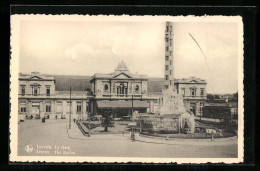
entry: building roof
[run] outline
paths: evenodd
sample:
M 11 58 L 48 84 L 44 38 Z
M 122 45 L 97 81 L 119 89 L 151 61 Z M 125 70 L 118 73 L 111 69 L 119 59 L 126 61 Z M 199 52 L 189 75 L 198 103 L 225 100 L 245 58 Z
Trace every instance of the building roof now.
M 29 74 L 19 73 L 19 80 L 55 80 L 54 76 L 45 74 L 41 74 L 40 72 L 31 72 L 31 74 Z
M 120 78 L 127 79 L 147 79 L 147 76 L 145 75 L 139 75 L 130 73 L 130 72 L 127 67 L 125 63 L 122 60 L 117 66 L 117 67 L 114 71 L 114 72 L 106 74 L 100 73 L 98 73 L 92 76 L 90 81 L 94 79 L 100 78 L 102 79 L 106 78 L 104 79 L 122 79 Z
M 91 89 L 91 85 L 90 81 L 91 77 L 89 76 L 78 76 L 60 75 L 55 75 L 55 79 L 56 81 L 55 85 L 56 87 L 56 91 L 68 91 L 70 90 L 70 86 L 72 87 L 72 91 L 86 91 L 88 88 L 89 90 Z M 147 88 L 148 90 L 148 94 L 156 95 L 161 93 L 163 88 L 163 83 L 164 79 L 162 78 L 148 78 Z
M 206 80 L 202 79 L 192 76 L 191 77 L 178 79 L 174 79 L 174 82 L 177 83 L 201 83 L 206 84 L 207 83 Z
M 69 91 L 71 86 L 71 90 L 74 91 L 84 91 L 89 90 L 91 89 L 90 76 L 82 76 L 64 75 L 55 75 L 55 79 L 56 81 L 55 85 L 56 87 L 56 91 Z

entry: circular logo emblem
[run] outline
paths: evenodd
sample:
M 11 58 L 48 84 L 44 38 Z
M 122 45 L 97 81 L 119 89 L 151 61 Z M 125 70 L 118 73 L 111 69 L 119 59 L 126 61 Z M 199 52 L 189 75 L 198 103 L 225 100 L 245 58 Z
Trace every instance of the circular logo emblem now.
M 26 145 L 25 148 L 25 150 L 27 153 L 31 153 L 33 150 L 33 146 L 31 145 Z

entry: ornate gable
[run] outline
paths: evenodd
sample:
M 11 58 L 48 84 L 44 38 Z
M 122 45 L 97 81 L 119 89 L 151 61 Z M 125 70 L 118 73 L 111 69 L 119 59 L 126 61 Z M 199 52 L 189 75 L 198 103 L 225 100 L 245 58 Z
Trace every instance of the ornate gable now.
M 44 79 L 39 76 L 33 76 L 28 79 L 36 80 L 40 80 Z
M 191 80 L 190 83 L 197 83 L 199 82 L 195 80 Z
M 120 73 L 114 76 L 113 78 L 122 79 L 126 79 L 133 78 L 131 76 L 123 72 L 121 73 Z

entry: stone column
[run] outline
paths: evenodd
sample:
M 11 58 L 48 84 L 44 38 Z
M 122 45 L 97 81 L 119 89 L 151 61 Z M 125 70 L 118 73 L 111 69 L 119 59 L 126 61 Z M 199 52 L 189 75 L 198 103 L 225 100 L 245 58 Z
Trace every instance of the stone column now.
M 155 101 L 151 100 L 151 104 L 150 107 L 151 105 L 150 112 L 154 112 L 154 102 Z
M 32 114 L 32 110 L 31 112 L 32 107 L 32 103 L 33 102 L 29 101 L 28 108 L 28 114 Z
M 39 111 L 41 118 L 44 117 L 43 105 L 43 101 L 40 101 L 39 104 L 39 109 L 40 113 Z
M 51 113 L 50 118 L 54 118 L 55 116 L 55 100 L 54 100 L 52 101 L 51 102 Z
M 198 116 L 199 115 L 200 103 L 201 102 L 197 102 L 196 105 L 196 113 L 195 111 L 196 115 L 194 116 Z

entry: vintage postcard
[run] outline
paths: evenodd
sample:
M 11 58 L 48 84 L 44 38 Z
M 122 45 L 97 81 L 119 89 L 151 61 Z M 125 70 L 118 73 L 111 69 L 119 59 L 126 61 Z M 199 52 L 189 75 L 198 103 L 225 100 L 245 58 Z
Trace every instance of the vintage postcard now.
M 10 100 L 11 107 L 10 116 L 10 162 L 64 162 L 68 163 L 79 162 L 124 163 L 131 162 L 154 163 L 236 163 L 243 162 L 244 152 L 243 64 L 243 24 L 241 16 L 127 16 L 49 15 L 11 15 Z

